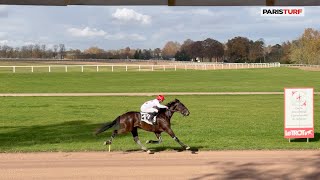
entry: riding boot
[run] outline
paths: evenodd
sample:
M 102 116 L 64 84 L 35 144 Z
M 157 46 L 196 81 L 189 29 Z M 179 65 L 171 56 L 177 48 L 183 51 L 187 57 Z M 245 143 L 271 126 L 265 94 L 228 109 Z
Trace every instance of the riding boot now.
M 158 113 L 156 112 L 152 112 L 154 113 L 150 113 L 149 121 L 154 125 L 157 123 L 153 120 L 154 118 Z

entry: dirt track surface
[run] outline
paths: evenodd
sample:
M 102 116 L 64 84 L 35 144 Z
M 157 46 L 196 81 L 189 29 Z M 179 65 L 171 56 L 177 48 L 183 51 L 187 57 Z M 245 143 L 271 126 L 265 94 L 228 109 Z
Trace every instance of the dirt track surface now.
M 320 179 L 320 151 L 215 151 L 193 152 L 189 151 L 179 152 L 174 151 L 172 152 L 158 152 L 154 154 L 148 154 L 144 152 L 104 152 L 40 153 L 4 153 L 0 154 L 0 169 L 1 179 L 22 179 L 26 180 L 31 179 L 95 179 L 159 179 L 163 180 L 170 179 L 191 179 L 195 180 L 210 179 L 296 179 Z

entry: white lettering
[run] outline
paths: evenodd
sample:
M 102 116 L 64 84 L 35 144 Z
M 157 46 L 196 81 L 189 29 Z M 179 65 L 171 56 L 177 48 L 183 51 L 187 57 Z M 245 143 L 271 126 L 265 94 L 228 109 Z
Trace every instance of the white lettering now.
M 286 130 L 285 133 L 286 136 L 304 136 L 311 135 L 313 132 L 313 130 L 307 130 L 309 131 L 303 130 Z

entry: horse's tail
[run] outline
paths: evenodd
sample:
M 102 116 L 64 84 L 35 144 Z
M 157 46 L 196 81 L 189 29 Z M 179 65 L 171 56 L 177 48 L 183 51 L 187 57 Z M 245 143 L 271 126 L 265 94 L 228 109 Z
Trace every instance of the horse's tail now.
M 120 116 L 118 116 L 114 121 L 103 124 L 101 127 L 96 130 L 94 134 L 97 135 L 111 128 L 117 124 L 119 124 L 120 120 Z

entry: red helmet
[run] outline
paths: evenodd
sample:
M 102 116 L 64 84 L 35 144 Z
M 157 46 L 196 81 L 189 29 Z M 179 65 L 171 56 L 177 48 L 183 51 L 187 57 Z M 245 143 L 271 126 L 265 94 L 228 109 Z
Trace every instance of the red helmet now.
M 160 101 L 164 101 L 165 99 L 166 98 L 162 95 L 158 95 L 156 99 Z

